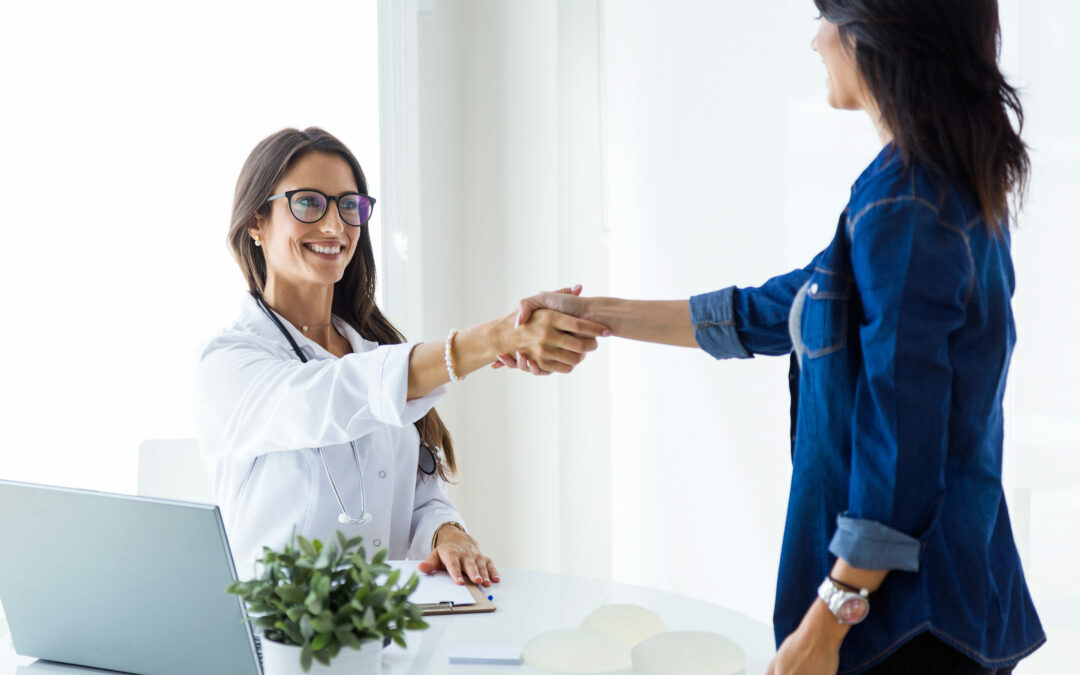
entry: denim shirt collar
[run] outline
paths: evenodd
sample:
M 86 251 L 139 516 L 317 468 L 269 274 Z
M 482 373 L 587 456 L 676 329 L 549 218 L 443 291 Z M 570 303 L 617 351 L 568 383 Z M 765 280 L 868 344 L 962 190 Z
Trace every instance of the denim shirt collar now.
M 893 141 L 889 141 L 882 149 L 875 158 L 863 171 L 856 179 L 851 187 L 851 193 L 854 194 L 868 181 L 876 174 L 887 167 L 897 162 L 901 162 L 901 156 Z

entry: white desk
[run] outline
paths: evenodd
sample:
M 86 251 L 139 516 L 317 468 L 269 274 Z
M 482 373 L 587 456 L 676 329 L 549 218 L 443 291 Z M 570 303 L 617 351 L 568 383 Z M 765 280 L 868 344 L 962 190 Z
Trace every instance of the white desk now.
M 676 594 L 639 587 L 563 575 L 517 570 L 501 571 L 503 582 L 489 589 L 498 608 L 495 613 L 425 617 L 431 627 L 425 631 L 408 633 L 408 650 L 392 646 L 385 651 L 382 675 L 542 675 L 543 671 L 522 667 L 496 666 L 452 666 L 447 663 L 447 652 L 455 645 L 504 645 L 522 646 L 532 637 L 550 630 L 576 628 L 591 611 L 604 604 L 637 604 L 656 612 L 671 630 L 703 630 L 718 633 L 740 645 L 747 653 L 747 675 L 762 675 L 775 650 L 771 628 L 742 614 L 711 604 Z M 13 654 L 9 639 L 5 638 L 0 654 L 0 675 L 66 675 L 105 672 L 41 662 Z

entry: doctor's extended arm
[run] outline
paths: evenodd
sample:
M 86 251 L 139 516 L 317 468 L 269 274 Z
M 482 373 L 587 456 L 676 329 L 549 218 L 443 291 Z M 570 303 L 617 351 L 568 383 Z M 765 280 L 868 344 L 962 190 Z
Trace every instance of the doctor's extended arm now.
M 204 349 L 197 368 L 199 399 L 198 418 L 207 451 L 211 454 L 226 453 L 237 459 L 248 460 L 267 452 L 347 443 L 387 425 L 401 427 L 421 419 L 441 396 L 443 391 L 433 391 L 427 396 L 407 401 L 410 355 L 416 344 L 385 345 L 371 351 L 348 354 L 338 359 L 320 359 L 304 363 L 283 352 L 278 344 L 245 334 L 226 334 L 211 341 Z
M 597 349 L 596 338 L 604 334 L 606 327 L 587 320 L 550 311 L 536 313 L 530 321 L 515 329 L 514 314 L 458 332 L 452 342 L 452 354 L 456 375 L 461 377 L 489 365 L 502 353 L 525 353 L 542 368 L 550 372 L 568 373 L 583 360 L 585 353 Z M 419 397 L 449 382 L 443 342 L 429 342 L 417 345 L 410 358 L 408 389 L 409 398 Z

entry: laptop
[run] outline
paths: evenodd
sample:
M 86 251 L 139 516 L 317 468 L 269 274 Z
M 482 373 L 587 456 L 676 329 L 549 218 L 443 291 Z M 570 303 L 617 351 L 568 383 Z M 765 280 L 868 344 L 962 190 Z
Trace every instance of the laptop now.
M 22 656 L 142 675 L 259 675 L 260 669 L 251 627 L 245 622 L 241 599 L 224 591 L 237 577 L 219 510 L 216 506 L 22 483 L 0 480 L 0 599 L 6 615 L 15 651 Z

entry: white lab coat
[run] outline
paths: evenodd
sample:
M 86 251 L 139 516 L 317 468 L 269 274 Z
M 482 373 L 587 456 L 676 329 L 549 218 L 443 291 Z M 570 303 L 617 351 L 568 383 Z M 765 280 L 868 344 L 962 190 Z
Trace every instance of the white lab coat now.
M 330 541 L 338 528 L 348 536 L 361 535 L 369 552 L 386 546 L 391 559 L 421 559 L 430 554 L 432 535 L 441 523 L 462 520 L 439 478 L 418 472 L 419 436 L 414 425 L 446 391 L 442 387 L 421 398 L 406 402 L 409 356 L 416 343 L 382 346 L 366 340 L 338 317 L 331 317 L 339 333 L 348 339 L 354 352 L 339 359 L 305 336 L 281 316 L 280 320 L 309 359 L 303 364 L 275 325 L 249 294 L 245 294 L 239 319 L 204 345 L 197 369 L 197 420 L 203 456 L 224 521 L 239 577 L 250 578 L 263 546 L 282 547 L 294 531 L 306 537 Z M 340 510 L 316 448 L 321 447 L 345 505 L 354 516 L 360 516 L 359 483 L 349 441 L 355 439 L 363 471 L 368 511 L 375 517 L 365 525 L 339 523 Z

